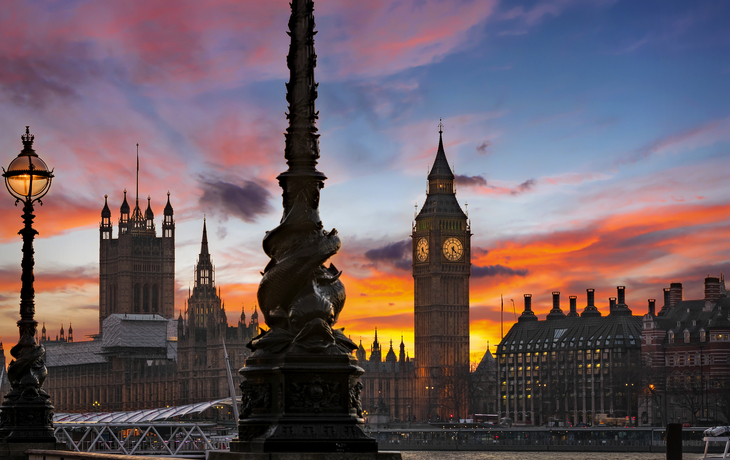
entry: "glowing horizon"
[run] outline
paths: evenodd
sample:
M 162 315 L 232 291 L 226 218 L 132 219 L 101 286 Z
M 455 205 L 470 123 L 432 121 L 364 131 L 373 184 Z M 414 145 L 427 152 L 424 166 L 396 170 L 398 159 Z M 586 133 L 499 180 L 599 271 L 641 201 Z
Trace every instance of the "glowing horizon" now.
M 457 175 L 457 199 L 468 211 L 472 227 L 471 360 L 476 361 L 500 339 L 500 294 L 505 301 L 505 334 L 523 308 L 522 295 L 533 294 L 533 310 L 542 318 L 551 309 L 551 291 L 560 291 L 564 312 L 570 295 L 577 295 L 579 312 L 585 305 L 585 288 L 596 288 L 596 305 L 605 315 L 617 285 L 627 286 L 627 302 L 635 314 L 646 314 L 648 297 L 662 303 L 662 288 L 682 281 L 686 299 L 702 299 L 703 277 L 730 271 L 730 181 L 730 92 L 727 88 L 729 42 L 722 39 L 730 13 L 730 5 L 707 1 L 647 3 L 643 8 L 629 1 L 487 0 L 370 1 L 367 5 L 325 0 L 315 2 L 318 99 L 321 159 L 317 168 L 327 176 L 319 210 L 326 229 L 338 228 L 344 248 L 332 261 L 342 271 L 348 299 L 337 326 L 369 350 L 375 326 L 386 352 L 391 337 L 396 351 L 402 335 L 413 358 L 413 281 L 410 270 L 410 236 L 414 207 L 424 205 L 426 176 L 437 151 L 439 118 L 443 118 L 445 152 Z M 73 322 L 76 341 L 98 332 L 98 227 L 105 194 L 109 196 L 115 238 L 123 189 L 135 190 L 135 144 L 140 143 L 140 198 L 150 195 L 158 231 L 168 189 L 176 220 L 176 318 L 185 301 L 200 247 L 203 215 L 207 215 L 210 249 L 230 325 L 237 322 L 242 306 L 250 319 L 260 274 L 268 259 L 260 248 L 265 231 L 276 227 L 281 216 L 281 193 L 275 177 L 286 168 L 283 159 L 288 1 L 251 2 L 65 2 L 12 0 L 0 15 L 0 102 L 0 148 L 5 168 L 22 148 L 19 138 L 27 124 L 35 136 L 34 148 L 57 175 L 42 207 L 36 206 L 35 276 L 36 318 L 54 337 L 60 326 Z M 8 194 L 0 197 L 0 335 L 6 354 L 17 339 L 22 211 Z

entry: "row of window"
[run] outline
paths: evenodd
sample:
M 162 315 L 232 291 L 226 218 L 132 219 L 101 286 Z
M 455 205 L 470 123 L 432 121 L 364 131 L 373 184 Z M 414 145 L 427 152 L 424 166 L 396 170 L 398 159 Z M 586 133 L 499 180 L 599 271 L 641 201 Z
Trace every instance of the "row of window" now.
M 724 333 L 711 333 L 710 336 L 710 342 L 725 341 L 730 341 L 730 334 Z M 689 330 L 685 329 L 683 333 L 683 339 L 684 343 L 690 343 L 691 339 Z M 701 328 L 700 333 L 700 342 L 707 342 L 707 331 Z M 670 330 L 668 333 L 668 343 L 675 343 L 675 332 Z M 651 345 L 651 337 L 647 335 L 646 340 L 647 345 Z
M 561 351 L 527 353 L 509 354 L 498 355 L 500 364 L 506 364 L 508 359 L 512 363 L 516 359 L 517 363 L 527 363 L 531 362 L 536 363 L 540 362 L 544 364 L 551 361 L 563 361 L 565 360 L 572 361 L 576 359 L 581 361 L 585 358 L 586 361 L 595 360 L 599 360 L 602 356 L 605 361 L 609 359 L 609 350 L 594 349 L 596 350 L 587 350 L 569 351 L 565 352 Z M 613 357 L 622 357 L 623 349 L 619 348 L 613 350 Z

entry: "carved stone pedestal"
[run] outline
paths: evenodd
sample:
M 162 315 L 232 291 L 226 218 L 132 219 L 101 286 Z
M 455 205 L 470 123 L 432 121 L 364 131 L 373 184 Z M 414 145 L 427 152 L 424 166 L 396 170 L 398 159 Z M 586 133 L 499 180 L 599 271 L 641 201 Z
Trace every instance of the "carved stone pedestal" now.
M 362 452 L 377 452 L 377 441 L 364 433 L 359 394 L 361 386 L 357 379 L 364 371 L 356 365 L 355 359 L 346 354 L 319 354 L 290 352 L 280 356 L 252 357 L 247 359 L 245 367 L 239 371 L 245 380 L 241 386 L 243 398 L 239 426 L 239 438 L 231 443 L 231 452 Z
M 26 399 L 19 389 L 13 389 L 5 398 L 4 402 L 0 408 L 0 441 L 8 443 L 56 443 L 53 428 L 53 408 L 48 397 L 42 389 L 34 397 Z

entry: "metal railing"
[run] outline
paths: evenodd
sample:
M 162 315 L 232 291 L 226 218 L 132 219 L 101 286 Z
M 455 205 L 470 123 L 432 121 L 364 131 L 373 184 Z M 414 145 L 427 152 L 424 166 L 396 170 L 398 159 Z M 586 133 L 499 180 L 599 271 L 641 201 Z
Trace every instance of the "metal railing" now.
M 184 423 L 126 423 L 122 424 L 106 423 L 56 423 L 54 431 L 57 441 L 66 444 L 69 450 L 76 452 L 99 452 L 129 455 L 149 455 L 159 457 L 192 457 L 205 458 L 205 451 L 228 450 L 230 440 L 233 436 L 214 436 L 209 433 L 214 424 Z

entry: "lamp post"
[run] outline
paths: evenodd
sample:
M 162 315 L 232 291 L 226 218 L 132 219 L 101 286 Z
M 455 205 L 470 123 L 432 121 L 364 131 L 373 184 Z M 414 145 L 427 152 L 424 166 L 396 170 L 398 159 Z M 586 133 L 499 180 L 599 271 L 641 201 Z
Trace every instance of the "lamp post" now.
M 12 390 L 7 394 L 1 407 L 0 428 L 0 438 L 10 442 L 32 442 L 37 443 L 56 442 L 53 433 L 53 408 L 48 395 L 41 387 L 47 375 L 44 359 L 45 355 L 45 348 L 35 341 L 37 323 L 34 319 L 35 308 L 34 299 L 33 274 L 34 260 L 33 239 L 37 232 L 32 226 L 34 216 L 33 205 L 36 201 L 42 205 L 41 199 L 49 190 L 54 175 L 32 148 L 34 138 L 26 125 L 26 132 L 21 137 L 24 149 L 10 164 L 7 171 L 3 168 L 3 175 L 7 189 L 16 200 L 15 204 L 23 202 L 23 220 L 25 225 L 19 232 L 23 239 L 20 304 L 19 341 L 11 350 L 11 354 L 14 359 L 9 365 L 7 370 Z

